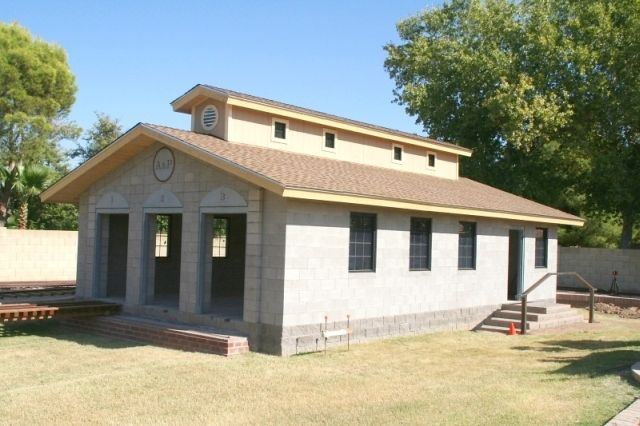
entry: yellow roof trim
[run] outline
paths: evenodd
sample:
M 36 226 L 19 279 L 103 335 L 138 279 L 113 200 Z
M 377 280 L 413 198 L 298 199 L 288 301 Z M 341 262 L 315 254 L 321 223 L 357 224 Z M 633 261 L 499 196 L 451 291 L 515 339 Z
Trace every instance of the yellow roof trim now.
M 443 206 L 408 202 L 393 200 L 326 192 L 295 189 L 286 189 L 282 192 L 282 196 L 286 198 L 322 201 L 380 207 L 408 210 L 470 216 L 485 217 L 509 220 L 577 226 L 580 227 L 584 225 L 584 220 L 575 220 L 523 214 L 502 212 L 496 211 Z

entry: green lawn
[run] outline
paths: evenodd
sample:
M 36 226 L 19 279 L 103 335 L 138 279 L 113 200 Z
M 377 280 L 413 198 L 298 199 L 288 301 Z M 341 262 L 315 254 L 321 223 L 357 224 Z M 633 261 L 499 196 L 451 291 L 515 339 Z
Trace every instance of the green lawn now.
M 640 388 L 632 382 L 627 368 L 640 359 L 640 321 L 600 315 L 595 325 L 541 335 L 515 336 L 468 332 L 441 333 L 355 345 L 347 353 L 346 348 L 335 348 L 325 355 L 321 353 L 282 358 L 252 353 L 232 360 L 205 354 L 183 352 L 65 330 L 52 323 L 0 330 L 0 424 L 294 424 L 307 423 L 334 424 L 587 424 L 600 425 L 640 395 Z

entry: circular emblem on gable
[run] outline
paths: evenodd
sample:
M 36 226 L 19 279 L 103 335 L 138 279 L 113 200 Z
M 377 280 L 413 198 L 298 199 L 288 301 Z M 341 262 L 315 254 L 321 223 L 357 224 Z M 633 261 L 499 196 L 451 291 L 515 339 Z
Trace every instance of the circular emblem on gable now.
M 153 165 L 153 169 L 154 175 L 160 182 L 166 182 L 172 175 L 174 170 L 175 164 L 174 156 L 171 150 L 165 147 L 163 147 L 157 151 L 154 157 Z

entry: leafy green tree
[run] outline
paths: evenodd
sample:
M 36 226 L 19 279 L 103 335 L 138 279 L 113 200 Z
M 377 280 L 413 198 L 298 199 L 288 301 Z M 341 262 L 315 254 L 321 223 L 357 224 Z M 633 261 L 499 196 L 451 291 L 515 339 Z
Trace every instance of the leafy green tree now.
M 78 127 L 66 121 L 75 99 L 76 86 L 74 77 L 69 68 L 64 50 L 60 47 L 32 37 L 27 30 L 17 24 L 8 24 L 0 23 L 0 167 L 8 168 L 11 164 L 40 165 L 61 169 L 62 156 L 57 143 L 62 139 L 72 139 L 77 137 L 80 131 Z M 0 189 L 0 226 L 4 226 L 13 194 L 11 185 L 1 184 Z
M 87 130 L 83 139 L 85 144 L 78 144 L 76 148 L 69 153 L 70 158 L 80 158 L 82 162 L 88 160 L 115 140 L 122 134 L 122 128 L 118 120 L 112 118 L 106 114 L 102 113 L 96 112 L 96 121 L 89 130 Z
M 28 229 L 35 229 L 60 230 L 78 230 L 78 211 L 76 206 L 72 204 L 50 203 L 42 203 L 38 197 L 34 197 L 29 204 L 28 221 Z
M 638 137 L 640 114 L 640 43 L 637 35 L 640 30 L 640 2 L 633 0 L 579 2 L 568 0 L 525 0 L 518 2 L 503 0 L 453 0 L 442 7 L 424 12 L 399 23 L 398 28 L 402 44 L 388 44 L 385 66 L 396 84 L 396 99 L 432 136 L 452 141 L 473 149 L 475 155 L 461 163 L 463 174 L 538 201 L 576 212 L 585 208 L 591 217 L 600 214 L 619 215 L 623 220 L 621 247 L 628 247 L 633 226 L 640 210 L 640 174 L 636 173 L 640 164 Z

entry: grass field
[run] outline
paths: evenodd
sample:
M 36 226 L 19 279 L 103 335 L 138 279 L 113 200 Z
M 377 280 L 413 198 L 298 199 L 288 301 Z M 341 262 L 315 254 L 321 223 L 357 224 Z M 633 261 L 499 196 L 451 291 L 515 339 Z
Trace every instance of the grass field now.
M 232 360 L 213 355 L 184 352 L 66 330 L 53 323 L 0 329 L 0 424 L 262 424 L 500 424 L 509 425 L 586 424 L 601 425 L 640 395 L 640 388 L 633 383 L 627 368 L 640 359 L 640 321 L 600 315 L 598 324 L 581 326 L 568 331 L 513 337 L 487 333 L 453 332 L 394 339 L 332 350 L 325 355 L 321 353 L 282 358 L 252 353 Z

